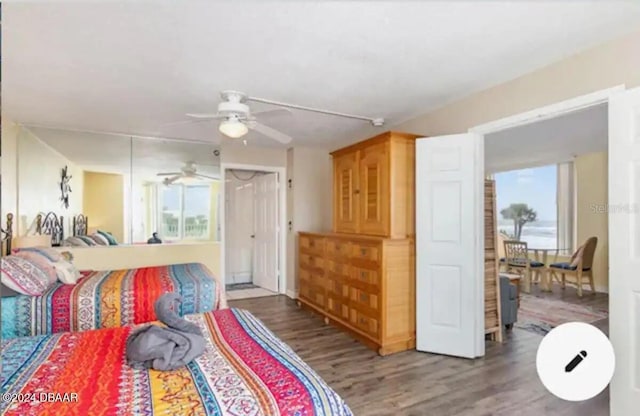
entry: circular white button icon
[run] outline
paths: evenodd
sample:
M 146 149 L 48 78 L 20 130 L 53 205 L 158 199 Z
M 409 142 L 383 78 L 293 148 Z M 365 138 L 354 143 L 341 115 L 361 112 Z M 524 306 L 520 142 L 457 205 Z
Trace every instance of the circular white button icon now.
M 612 345 L 606 335 L 594 326 L 585 323 L 573 322 L 560 325 L 549 332 L 543 339 L 538 348 L 536 361 L 537 371 L 542 383 L 551 393 L 560 398 L 569 401 L 584 401 L 594 397 L 604 390 L 609 383 L 613 375 L 615 366 L 615 355 Z

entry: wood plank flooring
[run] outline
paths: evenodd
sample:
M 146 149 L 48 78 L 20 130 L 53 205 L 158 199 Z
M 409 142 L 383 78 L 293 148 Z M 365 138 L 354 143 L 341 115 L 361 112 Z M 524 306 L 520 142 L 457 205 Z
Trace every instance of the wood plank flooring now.
M 471 415 L 538 416 L 542 415 L 577 416 L 605 416 L 609 414 L 608 390 L 588 402 L 577 404 L 563 401 L 548 393 L 538 379 L 535 367 L 536 351 L 542 336 L 518 329 L 506 334 L 504 344 L 487 342 L 486 357 L 476 360 L 468 360 L 411 351 L 381 357 L 336 328 L 324 324 L 321 318 L 306 310 L 299 309 L 294 301 L 284 296 L 268 297 L 229 301 L 230 306 L 249 310 L 290 346 L 343 398 L 357 416 L 426 416 Z M 581 300 L 568 288 L 563 292 L 555 286 L 553 296 L 571 302 L 601 306 L 609 304 L 606 294 L 587 295 Z M 605 321 L 598 324 L 603 330 L 609 329 Z

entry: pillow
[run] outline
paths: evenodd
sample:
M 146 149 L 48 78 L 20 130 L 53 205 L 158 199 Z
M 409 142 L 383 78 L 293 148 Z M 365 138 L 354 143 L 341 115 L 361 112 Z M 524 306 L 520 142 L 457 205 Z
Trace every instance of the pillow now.
M 106 232 L 99 230 L 98 229 L 97 233 L 100 234 L 108 240 L 109 245 L 116 245 L 118 244 L 116 240 L 111 233 Z
M 96 244 L 96 243 L 93 239 L 88 236 L 79 236 L 75 237 L 78 238 L 84 242 L 85 242 L 87 246 L 95 246 Z
M 24 258 L 16 256 L 6 256 L 1 259 L 1 282 L 10 289 L 25 295 L 40 296 L 50 287 L 49 279 L 45 272 L 41 270 L 33 263 Z
M 54 262 L 58 261 L 62 259 L 60 252 L 52 248 L 40 247 L 27 247 L 23 248 L 20 248 L 13 250 L 13 255 L 25 251 L 30 252 L 34 252 L 48 259 L 49 261 Z
M 76 284 L 79 279 L 80 279 L 81 275 L 79 271 L 71 262 L 65 261 L 60 261 L 53 264 L 57 275 L 57 279 L 66 284 Z
M 78 237 L 69 237 L 63 241 L 61 245 L 68 247 L 87 247 L 88 245 L 84 240 Z
M 96 232 L 90 236 L 97 244 L 98 245 L 105 245 L 103 246 L 109 245 L 109 240 L 102 235 Z
M 58 279 L 57 274 L 53 266 L 56 262 L 49 261 L 49 259 L 39 253 L 34 251 L 20 251 L 14 255 L 17 257 L 23 258 L 32 263 L 39 269 L 44 272 L 48 279 L 47 282 L 50 285 L 55 283 Z

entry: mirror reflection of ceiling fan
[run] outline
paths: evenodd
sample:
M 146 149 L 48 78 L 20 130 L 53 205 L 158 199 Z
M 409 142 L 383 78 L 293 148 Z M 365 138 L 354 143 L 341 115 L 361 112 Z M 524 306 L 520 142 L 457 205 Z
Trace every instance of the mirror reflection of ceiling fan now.
M 226 136 L 235 139 L 240 138 L 247 134 L 249 130 L 253 130 L 265 136 L 284 144 L 291 142 L 292 138 L 288 135 L 270 127 L 258 122 L 257 118 L 275 115 L 290 114 L 290 109 L 294 109 L 366 121 L 377 127 L 384 126 L 384 118 L 372 118 L 307 107 L 264 99 L 250 96 L 241 92 L 226 90 L 221 93 L 222 102 L 219 103 L 217 114 L 187 114 L 189 118 L 195 119 L 188 122 L 196 122 L 216 120 L 220 120 L 219 131 Z M 255 112 L 251 112 L 248 101 L 264 103 L 278 106 L 279 108 Z
M 184 166 L 182 167 L 180 172 L 167 172 L 157 173 L 157 176 L 165 177 L 162 182 L 165 185 L 169 185 L 181 179 L 187 178 L 190 179 L 197 179 L 218 180 L 218 178 L 210 176 L 197 173 L 197 170 L 194 162 L 186 162 Z

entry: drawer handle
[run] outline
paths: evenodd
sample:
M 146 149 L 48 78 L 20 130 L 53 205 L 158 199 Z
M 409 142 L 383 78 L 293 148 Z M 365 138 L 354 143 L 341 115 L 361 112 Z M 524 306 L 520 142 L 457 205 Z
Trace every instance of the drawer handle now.
M 363 280 L 367 279 L 367 272 L 363 271 L 361 271 L 360 275 Z
M 368 296 L 365 294 L 361 294 L 360 297 L 361 302 L 367 302 L 368 300 Z
M 311 247 L 314 247 L 314 242 L 312 239 L 309 243 L 310 248 Z
M 367 252 L 367 249 L 363 249 L 365 248 L 361 249 L 361 254 L 362 256 L 366 256 Z

